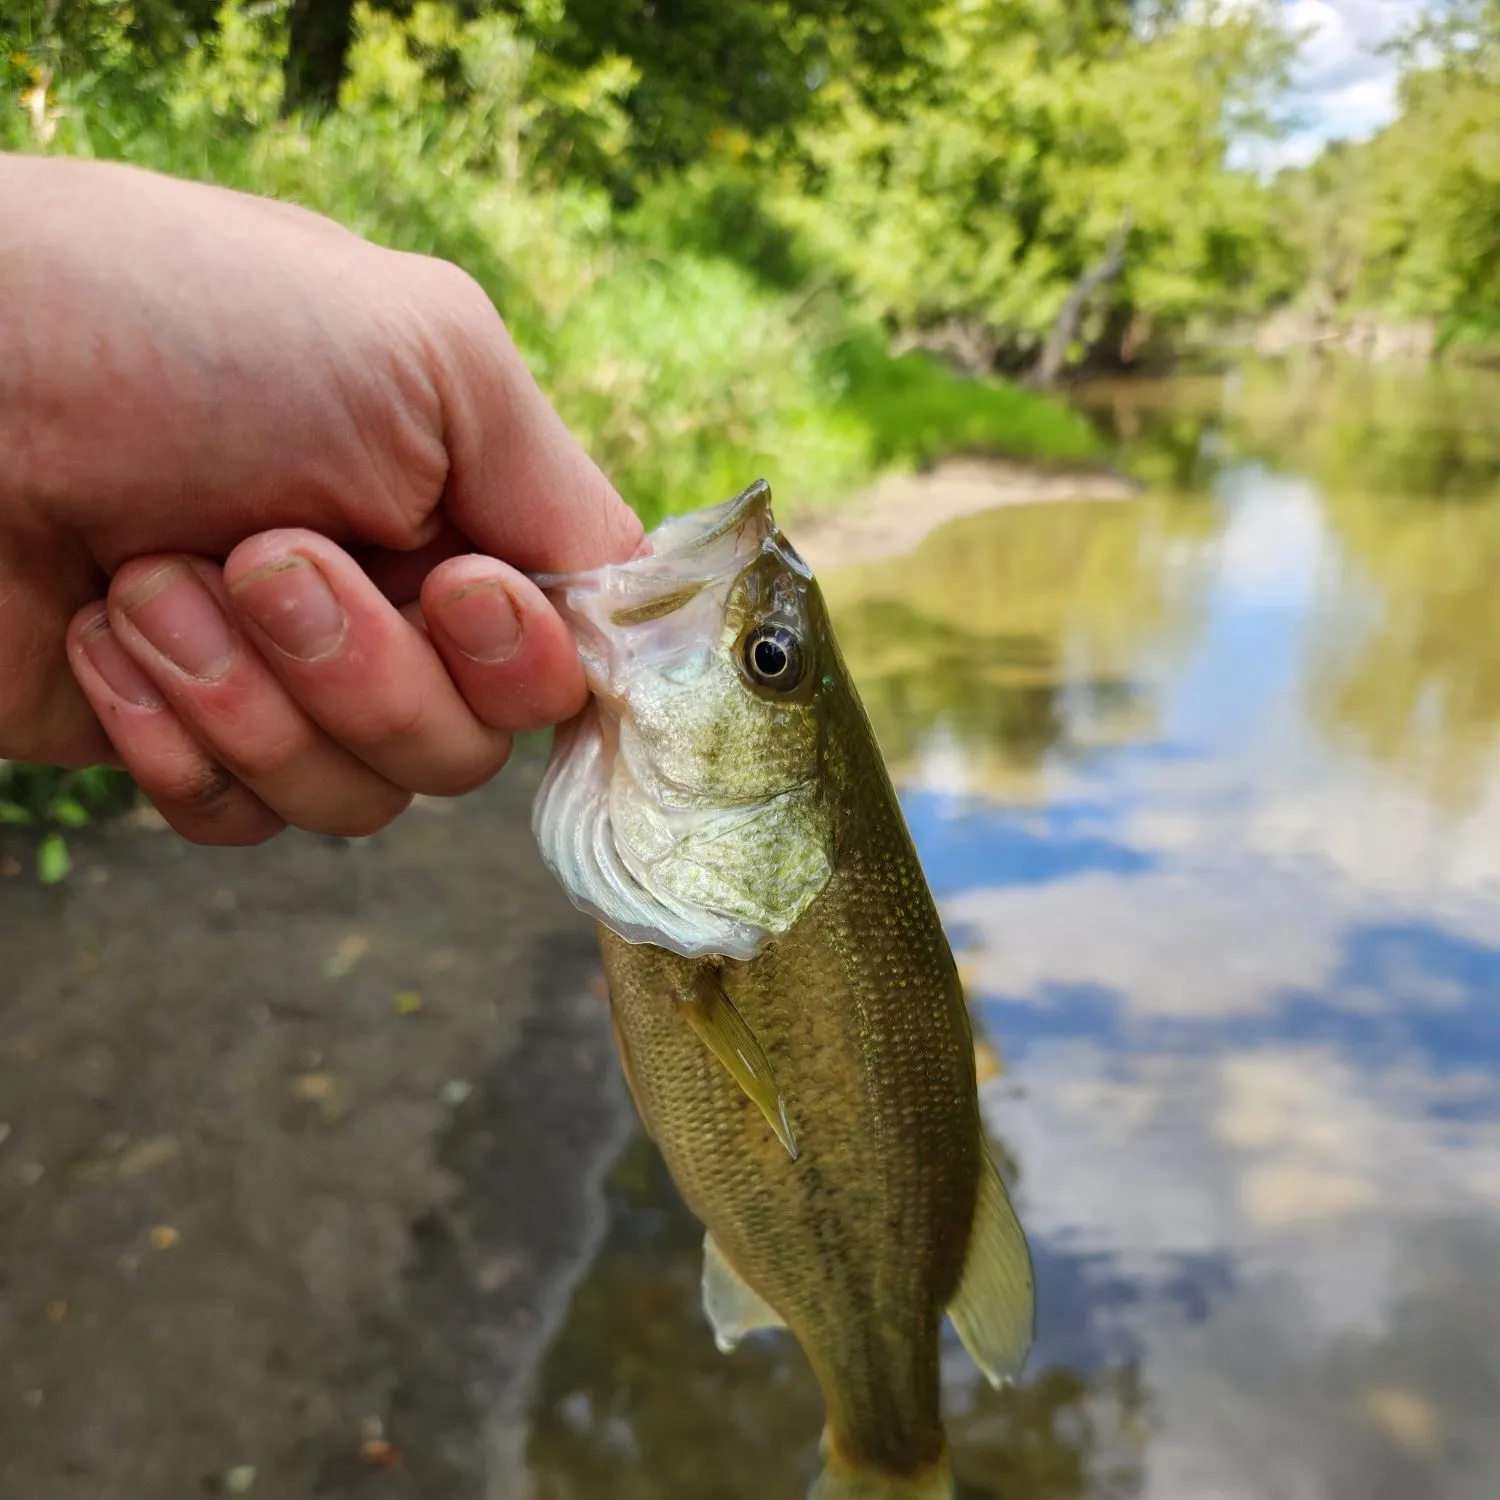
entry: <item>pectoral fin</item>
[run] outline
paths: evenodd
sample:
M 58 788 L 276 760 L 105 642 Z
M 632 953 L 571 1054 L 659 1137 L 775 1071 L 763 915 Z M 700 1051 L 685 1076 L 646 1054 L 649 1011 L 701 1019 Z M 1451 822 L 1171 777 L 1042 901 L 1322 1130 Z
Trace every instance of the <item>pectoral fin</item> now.
M 704 1308 L 713 1329 L 717 1348 L 723 1353 L 730 1353 L 748 1333 L 758 1330 L 785 1327 L 782 1319 L 739 1275 L 724 1258 L 711 1234 L 705 1234 L 702 1288 Z
M 683 1012 L 690 1026 L 764 1116 L 794 1161 L 798 1154 L 795 1138 L 771 1066 L 759 1042 L 734 1006 L 711 969 L 700 969 L 691 997 L 683 1003 Z
M 1032 1265 L 1026 1239 L 986 1147 L 981 1141 L 982 1164 L 977 1202 L 965 1266 L 957 1295 L 947 1310 L 968 1352 L 991 1384 L 998 1387 L 1016 1378 L 1024 1363 L 1033 1338 L 1035 1298 Z

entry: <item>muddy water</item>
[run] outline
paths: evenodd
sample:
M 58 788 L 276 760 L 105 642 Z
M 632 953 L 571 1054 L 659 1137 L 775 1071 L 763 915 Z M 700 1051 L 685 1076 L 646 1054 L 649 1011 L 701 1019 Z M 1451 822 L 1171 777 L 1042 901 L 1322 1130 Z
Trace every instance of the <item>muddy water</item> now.
M 984 1110 L 1036 1248 L 1040 1339 L 1020 1388 L 991 1394 L 952 1349 L 947 1390 L 957 1467 L 970 1500 L 1148 1496 L 1155 1500 L 1482 1497 L 1500 1486 L 1500 832 L 1500 381 L 1318 369 L 1085 393 L 1154 489 L 1138 502 L 1014 507 L 953 521 L 907 554 L 827 574 L 825 586 L 964 966 L 985 1045 Z M 607 1238 L 541 1368 L 527 1458 L 540 1500 L 794 1500 L 816 1467 L 819 1406 L 801 1357 L 774 1335 L 718 1357 L 697 1308 L 698 1236 L 648 1149 L 637 1144 L 609 1176 Z
M 1484 380 L 1308 369 L 1085 393 L 1151 488 L 1143 497 L 960 514 L 908 550 L 825 571 L 826 590 L 964 966 L 982 1044 L 984 1111 L 1037 1251 L 1041 1336 L 1021 1386 L 992 1394 L 951 1348 L 946 1395 L 965 1500 L 1301 1500 L 1493 1497 L 1500 1484 L 1500 567 L 1500 387 Z M 291 837 L 249 854 L 193 850 L 137 821 L 82 838 L 70 886 L 52 892 L 0 875 L 0 1500 L 142 1500 L 235 1493 L 286 1500 L 797 1500 L 815 1467 L 820 1406 L 798 1352 L 774 1335 L 717 1355 L 698 1307 L 699 1235 L 622 1104 L 588 930 L 541 874 L 525 823 L 534 759 L 455 809 L 427 805 L 358 846 Z M 0 848 L 0 873 L 27 853 L 14 837 Z

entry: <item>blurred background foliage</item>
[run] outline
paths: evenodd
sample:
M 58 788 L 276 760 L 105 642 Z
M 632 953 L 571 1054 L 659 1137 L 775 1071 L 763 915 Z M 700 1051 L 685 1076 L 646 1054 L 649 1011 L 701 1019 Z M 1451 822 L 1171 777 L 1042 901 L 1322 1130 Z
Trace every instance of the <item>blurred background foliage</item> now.
M 1332 145 L 1306 168 L 1257 171 L 1287 124 L 1279 112 L 1299 41 L 1275 0 L 358 0 L 0 0 L 0 147 L 114 159 L 301 202 L 382 243 L 455 260 L 486 286 L 561 413 L 646 520 L 716 500 L 765 473 L 791 513 L 846 497 L 879 468 L 920 464 L 957 449 L 1060 462 L 1105 456 L 1096 426 L 1039 386 L 1061 371 L 1137 371 L 1236 345 L 1279 316 L 1315 339 L 1385 321 L 1422 323 L 1434 348 L 1482 357 L 1500 344 L 1500 0 L 1457 0 L 1399 38 L 1400 116 L 1366 143 Z M 85 798 L 0 767 L 0 796 L 45 822 Z

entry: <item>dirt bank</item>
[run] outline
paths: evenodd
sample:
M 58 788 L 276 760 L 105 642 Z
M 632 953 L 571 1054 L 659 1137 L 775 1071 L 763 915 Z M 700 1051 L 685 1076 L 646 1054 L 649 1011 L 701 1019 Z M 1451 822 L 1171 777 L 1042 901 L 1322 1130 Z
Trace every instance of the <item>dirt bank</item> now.
M 1094 469 L 1056 470 L 1000 459 L 965 458 L 946 460 L 921 473 L 888 475 L 840 511 L 796 517 L 788 526 L 798 550 L 816 570 L 911 551 L 925 535 L 962 516 L 1002 506 L 1085 500 L 1116 501 L 1134 498 L 1141 487 L 1123 475 Z
M 241 1492 L 258 1498 L 507 1496 L 529 1372 L 596 1233 L 595 1180 L 621 1147 L 627 1122 L 596 978 L 592 934 L 539 866 L 526 816 L 539 765 L 533 757 L 461 804 L 418 807 L 383 835 L 355 844 L 288 835 L 254 852 L 196 850 L 138 818 L 76 840 L 77 873 L 65 889 L 42 890 L 18 873 L 0 881 L 0 1495 L 5 1500 L 150 1500 Z M 27 864 L 16 840 L 0 859 Z

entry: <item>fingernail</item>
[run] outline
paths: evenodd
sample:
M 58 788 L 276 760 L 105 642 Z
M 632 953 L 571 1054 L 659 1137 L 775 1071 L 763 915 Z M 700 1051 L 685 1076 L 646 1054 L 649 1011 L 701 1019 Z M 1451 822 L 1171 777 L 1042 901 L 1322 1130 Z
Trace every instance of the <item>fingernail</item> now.
M 516 607 L 500 579 L 490 579 L 469 584 L 446 596 L 440 604 L 442 627 L 463 654 L 485 665 L 499 664 L 512 656 L 522 641 L 522 626 Z
M 94 670 L 117 697 L 142 708 L 159 709 L 164 705 L 152 684 L 114 636 L 106 616 L 101 616 L 82 631 L 81 642 L 84 652 Z
M 234 599 L 281 651 L 298 660 L 313 661 L 331 654 L 343 641 L 348 619 L 317 565 L 300 556 L 293 556 L 249 573 L 230 588 Z
M 163 564 L 123 599 L 121 607 L 151 646 L 188 676 L 213 682 L 225 674 L 236 652 L 236 640 L 215 599 L 195 572 L 184 563 Z

